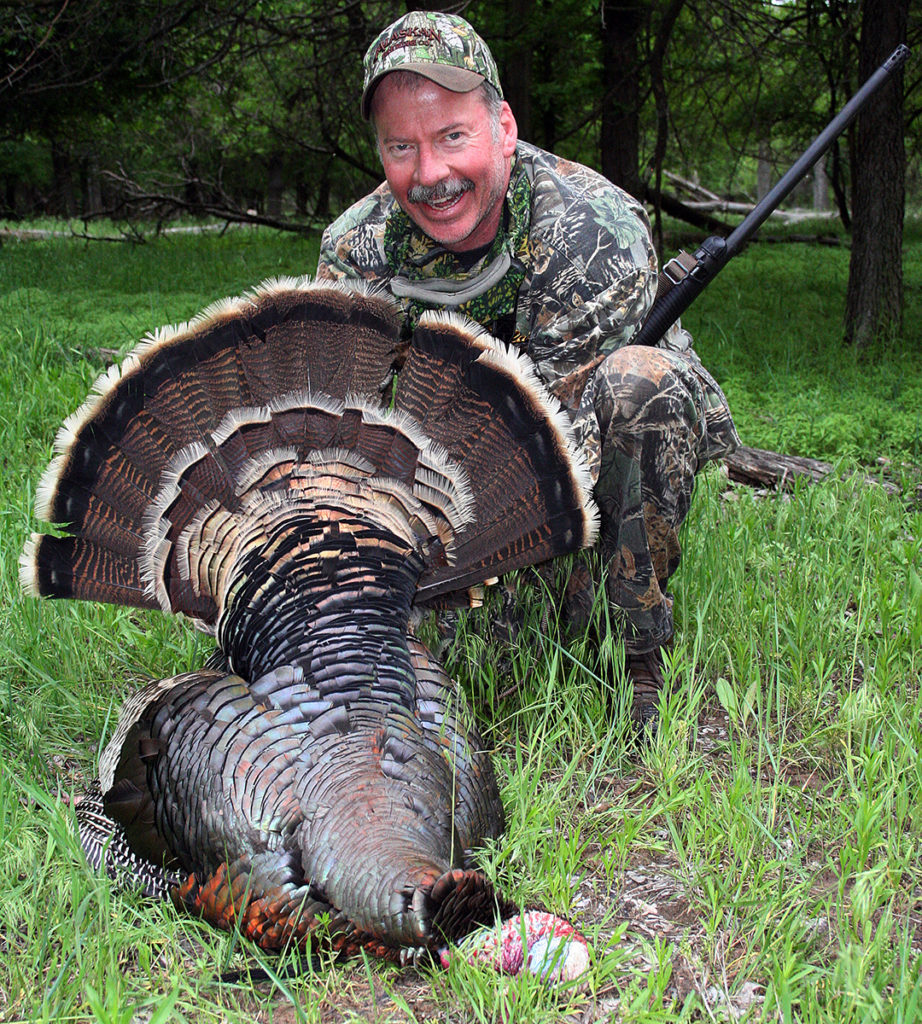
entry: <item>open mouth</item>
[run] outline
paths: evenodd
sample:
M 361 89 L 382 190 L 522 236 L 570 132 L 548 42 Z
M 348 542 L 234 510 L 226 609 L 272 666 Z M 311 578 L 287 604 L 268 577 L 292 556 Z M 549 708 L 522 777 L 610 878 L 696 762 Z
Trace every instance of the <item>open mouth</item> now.
M 465 193 L 461 193 L 445 199 L 437 200 L 430 200 L 424 203 L 428 208 L 437 212 L 443 212 L 450 209 L 459 203 Z
M 433 214 L 440 214 L 453 210 L 455 206 L 459 204 L 467 192 L 473 191 L 474 183 L 468 179 L 445 180 L 434 186 L 415 186 L 409 189 L 407 197 L 411 203 L 424 207 Z

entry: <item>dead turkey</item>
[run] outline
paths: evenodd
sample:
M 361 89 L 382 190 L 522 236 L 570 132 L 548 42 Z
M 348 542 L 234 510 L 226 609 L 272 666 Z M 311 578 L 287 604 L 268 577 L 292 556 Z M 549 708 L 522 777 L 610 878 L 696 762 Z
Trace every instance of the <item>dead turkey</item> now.
M 588 477 L 570 441 L 568 421 L 544 391 L 529 364 L 467 322 L 433 314 L 404 342 L 399 312 L 380 294 L 301 280 L 272 281 L 246 296 L 214 305 L 188 324 L 153 334 L 98 381 L 90 398 L 60 429 L 54 458 L 38 488 L 37 515 L 60 530 L 33 536 L 21 559 L 21 582 L 32 595 L 112 602 L 181 613 L 216 634 L 217 666 L 155 682 L 130 697 L 99 763 L 99 790 L 77 809 L 82 842 L 91 862 L 131 877 L 153 895 L 165 894 L 220 927 L 234 927 L 266 949 L 309 941 L 320 921 L 333 946 L 403 960 L 409 951 L 438 948 L 493 920 L 499 898 L 470 861 L 471 850 L 503 829 L 503 814 L 491 763 L 458 691 L 409 626 L 413 606 L 593 542 L 597 528 Z

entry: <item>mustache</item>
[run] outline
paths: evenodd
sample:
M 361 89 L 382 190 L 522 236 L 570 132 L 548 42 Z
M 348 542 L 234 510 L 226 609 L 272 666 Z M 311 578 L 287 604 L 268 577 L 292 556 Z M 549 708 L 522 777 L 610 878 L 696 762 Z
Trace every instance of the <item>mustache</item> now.
M 462 179 L 446 179 L 432 186 L 425 186 L 421 185 L 413 186 L 408 190 L 407 197 L 410 202 L 415 204 L 437 202 L 455 198 L 469 191 L 473 190 L 475 186 L 473 180 L 460 178 Z

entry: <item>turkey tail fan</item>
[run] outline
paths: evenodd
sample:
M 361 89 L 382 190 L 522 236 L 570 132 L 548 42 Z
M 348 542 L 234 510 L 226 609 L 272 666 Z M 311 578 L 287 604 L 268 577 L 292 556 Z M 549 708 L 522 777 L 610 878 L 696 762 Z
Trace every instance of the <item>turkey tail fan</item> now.
M 324 518 L 331 507 L 373 520 L 438 562 L 452 555 L 454 535 L 469 519 L 469 491 L 455 466 L 399 410 L 387 414 L 352 397 L 346 403 L 298 391 L 262 407 L 233 409 L 204 442 L 185 445 L 162 469 L 160 485 L 142 515 L 136 551 L 126 558 L 81 538 L 37 537 L 24 557 L 24 569 L 37 583 L 32 592 L 46 593 L 46 580 L 55 586 L 55 596 L 75 596 L 160 607 L 166 613 L 181 612 L 212 624 L 217 618 L 238 555 L 255 538 L 266 538 L 295 514 Z
M 36 517 L 61 526 L 68 536 L 34 535 L 20 561 L 20 580 L 25 589 L 36 596 L 85 598 L 146 607 L 162 605 L 143 578 L 140 554 L 147 540 L 146 515 L 161 493 L 164 480 L 195 445 L 210 455 L 209 470 L 220 501 L 245 461 L 266 447 L 253 422 L 218 454 L 214 435 L 229 432 L 228 419 L 236 410 L 278 408 L 279 427 L 272 439 L 282 447 L 313 429 L 321 435 L 332 418 L 323 403 L 358 393 L 380 401 L 379 391 L 400 354 L 400 316 L 391 301 L 367 287 L 312 283 L 305 278 L 268 281 L 247 295 L 215 303 L 190 322 L 149 334 L 122 362 L 99 376 L 86 403 L 66 420 L 55 439 L 55 456 L 37 488 Z M 317 407 L 284 415 L 284 397 L 298 391 L 320 396 Z M 200 616 L 208 610 L 195 602 L 184 610 Z
M 273 518 L 266 494 L 299 505 L 329 494 L 364 513 L 369 502 L 422 555 L 426 565 L 419 597 L 424 600 L 592 543 L 597 532 L 588 474 L 570 440 L 569 422 L 544 389 L 527 359 L 512 353 L 467 320 L 430 314 L 416 333 L 399 375 L 393 410 L 383 409 L 381 389 L 408 350 L 400 341 L 401 314 L 388 298 L 370 289 L 290 279 L 266 283 L 248 295 L 216 303 L 189 323 L 155 332 L 97 380 L 90 398 L 66 421 L 56 437 L 54 458 L 37 488 L 36 516 L 61 527 L 66 536 L 34 535 L 20 559 L 20 582 L 32 595 L 99 600 L 183 613 L 214 624 L 233 553 L 244 540 L 239 517 Z
M 598 534 L 598 511 L 591 497 L 592 480 L 575 442 L 567 415 L 542 384 L 530 360 L 497 341 L 476 326 L 445 314 L 427 314 L 415 331 L 406 361 L 398 377 L 396 405 L 416 420 L 421 431 L 442 446 L 470 483 L 472 519 L 456 538 L 452 564 L 430 568 L 422 577 L 416 598 L 421 603 L 500 574 L 593 544 Z

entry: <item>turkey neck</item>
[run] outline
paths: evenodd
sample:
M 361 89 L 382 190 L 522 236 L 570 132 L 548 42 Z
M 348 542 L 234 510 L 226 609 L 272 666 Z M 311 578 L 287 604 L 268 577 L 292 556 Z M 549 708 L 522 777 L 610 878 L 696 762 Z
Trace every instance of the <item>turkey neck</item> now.
M 249 681 L 254 700 L 280 712 L 302 740 L 296 786 L 301 819 L 298 838 L 305 879 L 358 926 L 400 945 L 431 942 L 426 895 L 435 881 L 463 858 L 454 830 L 455 782 L 450 765 L 426 743 L 415 713 L 416 683 L 406 639 L 410 605 L 424 562 L 405 540 L 369 521 L 336 515 L 319 522 L 315 511 L 310 517 L 296 516 L 256 544 L 247 544 L 233 571 L 217 636 L 235 671 Z
M 267 535 L 245 544 L 233 569 L 218 627 L 218 640 L 235 672 L 253 682 L 284 666 L 295 666 L 315 685 L 339 703 L 375 692 L 379 701 L 386 693 L 408 708 L 412 706 L 413 675 L 405 638 L 412 599 L 424 562 L 406 541 L 371 522 L 337 514 L 335 510 L 323 510 L 330 518 L 320 519 L 317 512 L 294 515 Z

